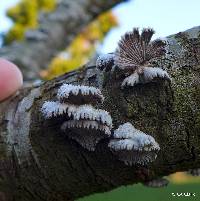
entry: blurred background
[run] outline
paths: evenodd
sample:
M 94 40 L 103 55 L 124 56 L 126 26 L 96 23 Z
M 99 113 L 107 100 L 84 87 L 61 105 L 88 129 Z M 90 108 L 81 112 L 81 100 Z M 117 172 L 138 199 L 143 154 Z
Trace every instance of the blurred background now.
M 156 33 L 153 38 L 160 38 L 200 25 L 200 11 L 199 13 L 200 4 L 199 0 L 142 0 L 130 0 L 117 6 L 110 11 L 100 15 L 79 33 L 69 46 L 55 55 L 49 63 L 47 69 L 40 71 L 41 79 L 50 79 L 54 77 L 73 70 L 82 65 L 97 54 L 113 52 L 121 35 L 135 27 L 143 28 L 144 27 L 151 27 L 155 29 Z M 145 187 L 140 184 L 132 186 L 124 187 L 119 188 L 111 192 L 94 195 L 79 200 L 89 201 L 102 200 L 106 201 L 110 200 L 114 201 L 132 200 L 137 201 L 141 200 L 156 201 L 161 200 L 165 201 L 170 200 L 200 200 L 200 177 L 195 177 L 191 176 L 186 173 L 176 173 L 168 177 L 170 183 L 167 188 L 155 189 Z M 53 12 L 57 4 L 57 0 L 1 0 L 0 5 L 0 47 L 8 45 L 12 43 L 24 40 L 27 29 L 36 29 L 39 23 L 38 19 L 39 13 L 44 12 L 44 13 Z M 173 197 L 172 193 L 177 193 L 185 192 L 196 193 L 197 196 L 191 197 Z

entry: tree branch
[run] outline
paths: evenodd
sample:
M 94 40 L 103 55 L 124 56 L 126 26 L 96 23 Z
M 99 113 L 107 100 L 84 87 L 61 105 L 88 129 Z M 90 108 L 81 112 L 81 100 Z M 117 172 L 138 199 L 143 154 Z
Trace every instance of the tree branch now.
M 120 86 L 124 78 L 123 72 L 117 69 L 113 72 L 100 72 L 96 69 L 94 61 L 79 70 L 64 75 L 40 85 L 22 89 L 18 94 L 1 104 L 0 111 L 0 137 L 1 141 L 0 148 L 0 195 L 6 200 L 60 200 L 73 200 L 97 192 L 108 191 L 119 186 L 147 181 L 176 172 L 200 167 L 200 78 L 200 39 L 199 34 L 200 26 L 185 32 L 168 37 L 168 52 L 167 57 L 154 61 L 154 66 L 161 66 L 166 69 L 172 78 L 172 82 L 161 79 L 154 79 L 152 83 L 142 84 L 122 90 Z M 41 113 L 42 104 L 47 100 L 55 100 L 57 90 L 64 83 L 91 85 L 100 89 L 105 97 L 104 103 L 97 106 L 110 112 L 115 130 L 121 123 L 130 122 L 137 128 L 153 136 L 159 144 L 161 149 L 156 160 L 152 163 L 144 166 L 127 166 L 114 155 L 108 147 L 109 139 L 102 140 L 97 145 L 95 152 L 88 151 L 62 133 L 60 128 L 63 118 L 45 120 Z
M 63 0 L 59 2 L 57 7 L 54 12 L 46 14 L 41 15 L 39 20 L 40 22 L 38 29 L 34 30 L 30 30 L 26 33 L 26 37 L 25 41 L 18 43 L 14 43 L 8 46 L 3 47 L 0 51 L 0 56 L 5 58 L 13 62 L 18 65 L 21 69 L 24 76 L 24 80 L 33 80 L 39 77 L 39 73 L 41 69 L 45 69 L 52 57 L 56 55 L 59 51 L 63 49 L 70 44 L 74 37 L 91 21 L 97 16 L 102 13 L 106 11 L 121 2 L 124 2 L 124 0 L 112 0 L 108 1 L 96 0 L 79 0 L 73 1 L 67 0 Z

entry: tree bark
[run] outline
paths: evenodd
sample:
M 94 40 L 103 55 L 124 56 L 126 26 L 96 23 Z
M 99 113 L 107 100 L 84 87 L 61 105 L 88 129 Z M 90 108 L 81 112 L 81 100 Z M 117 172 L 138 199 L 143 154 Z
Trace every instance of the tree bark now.
M 107 1 L 97 0 L 77 0 L 73 1 L 69 0 L 61 0 L 58 4 L 54 12 L 47 14 L 40 15 L 39 24 L 38 29 L 27 32 L 25 41 L 18 43 L 13 43 L 0 49 L 0 56 L 5 58 L 15 63 L 20 67 L 22 71 L 24 76 L 24 80 L 33 80 L 39 77 L 39 73 L 41 70 L 46 68 L 50 60 L 60 51 L 70 44 L 74 37 L 90 22 L 97 16 L 102 13 L 110 9 L 117 4 L 126 1 L 124 0 L 111 0 Z
M 91 62 L 78 70 L 61 76 L 37 86 L 21 89 L 16 95 L 1 103 L 0 112 L 0 195 L 1 200 L 29 201 L 36 200 L 56 201 L 73 200 L 97 192 L 106 192 L 119 186 L 147 181 L 176 172 L 200 167 L 200 42 L 199 34 L 200 26 L 184 32 L 168 37 L 168 53 L 164 58 L 154 61 L 154 66 L 160 66 L 167 70 L 172 78 L 172 82 L 161 79 L 156 79 L 150 83 L 138 85 L 134 87 L 122 90 L 120 86 L 124 78 L 123 72 L 117 69 L 113 72 L 100 72 L 96 69 L 95 61 Z M 74 141 L 69 139 L 61 132 L 60 127 L 63 119 L 45 120 L 40 111 L 41 107 L 45 100 L 54 100 L 58 89 L 64 83 L 90 85 L 100 88 L 105 96 L 105 102 L 97 106 L 111 113 L 115 130 L 121 123 L 130 122 L 137 128 L 153 136 L 159 144 L 161 149 L 156 160 L 152 163 L 144 166 L 127 166 L 116 157 L 108 148 L 109 139 L 101 140 L 94 152 L 87 151 Z

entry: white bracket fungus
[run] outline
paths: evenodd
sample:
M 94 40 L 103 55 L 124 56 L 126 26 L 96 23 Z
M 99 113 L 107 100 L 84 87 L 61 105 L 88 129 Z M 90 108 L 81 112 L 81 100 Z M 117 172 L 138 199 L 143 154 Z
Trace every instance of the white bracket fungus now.
M 108 112 L 104 110 L 98 109 L 93 108 L 91 105 L 82 105 L 78 107 L 73 116 L 74 118 L 74 120 L 78 120 L 82 119 L 95 121 L 100 123 L 98 124 L 104 124 L 110 128 L 112 128 L 112 119 Z
M 70 138 L 75 140 L 85 148 L 91 151 L 94 151 L 97 143 L 103 138 L 107 138 L 111 135 L 112 123 L 112 119 L 110 115 L 107 111 L 100 109 L 96 109 L 90 104 L 96 101 L 103 101 L 104 98 L 100 90 L 94 87 L 83 86 L 77 85 L 77 86 L 69 84 L 63 84 L 58 90 L 57 97 L 58 101 L 45 101 L 42 106 L 41 111 L 43 115 L 46 119 L 61 117 L 63 118 L 63 122 L 61 126 L 62 131 Z
M 150 42 L 152 37 L 154 33 L 154 29 L 143 29 L 142 33 L 140 34 L 138 29 L 134 28 L 132 32 L 129 32 L 124 35 L 119 42 L 117 50 L 115 51 L 114 64 L 120 68 L 120 69 L 125 70 L 129 72 L 129 76 L 122 82 L 122 87 L 127 86 L 133 86 L 139 83 L 144 83 L 152 81 L 156 77 L 161 78 L 165 78 L 169 80 L 171 79 L 167 72 L 158 67 L 154 68 L 155 67 L 151 67 L 150 61 L 158 57 L 165 55 L 165 42 L 161 40 L 157 40 Z
M 143 74 L 145 82 L 151 81 L 152 80 L 157 77 L 164 78 L 170 80 L 171 80 L 171 79 L 168 74 L 167 72 L 160 68 L 156 67 L 144 67 L 143 70 Z
M 93 129 L 97 130 L 104 131 L 104 133 L 110 136 L 111 134 L 111 132 L 108 126 L 102 124 L 102 125 L 97 122 L 98 121 L 84 120 L 77 121 L 75 120 L 71 120 L 64 122 L 61 127 L 62 130 L 66 130 L 68 128 L 78 128 Z
M 68 129 L 72 129 L 76 132 L 72 133 L 70 132 L 66 132 L 66 135 L 70 138 L 74 139 L 75 140 L 85 148 L 93 152 L 95 148 L 97 143 L 102 139 L 107 138 L 111 135 L 112 122 L 112 118 L 111 117 L 107 111 L 98 109 L 94 109 L 91 105 L 83 105 L 78 107 L 77 107 L 76 111 L 73 113 L 72 118 L 74 119 L 65 122 L 62 124 L 61 128 L 64 132 L 70 130 Z
M 152 181 L 145 182 L 142 184 L 148 187 L 156 188 L 165 187 L 169 184 L 169 181 L 167 179 L 163 178 L 157 178 L 159 179 L 150 180 Z
M 141 131 L 136 129 L 130 122 L 124 124 L 119 126 L 119 128 L 114 131 L 113 139 L 111 139 L 108 145 L 113 153 L 118 156 L 119 160 L 123 161 L 126 165 L 130 165 L 137 164 L 144 165 L 155 160 L 157 156 L 157 153 L 160 149 L 159 145 L 152 136 L 146 134 Z
M 85 120 L 78 120 L 80 121 L 74 120 L 71 120 L 64 122 L 61 127 L 61 128 L 64 132 L 67 131 L 66 134 L 69 138 L 73 139 L 76 141 L 83 147 L 90 151 L 94 151 L 97 144 L 100 140 L 110 137 L 111 133 L 110 129 L 108 126 L 101 124 L 100 125 L 97 121 Z M 72 129 L 72 132 L 69 131 Z
M 41 111 L 44 117 L 47 119 L 55 117 L 66 114 L 69 116 L 67 117 L 71 117 L 74 112 L 76 111 L 77 107 L 77 106 L 70 104 L 65 103 L 61 103 L 57 101 L 45 101 L 43 105 L 42 106 Z
M 98 57 L 96 61 L 96 67 L 101 70 L 105 70 L 107 72 L 111 70 L 114 64 L 114 56 L 116 56 L 112 53 L 108 54 L 103 54 Z
M 133 86 L 139 83 L 139 74 L 138 73 L 134 73 L 130 75 L 131 76 L 126 77 L 122 83 L 122 87 L 127 86 Z
M 99 89 L 92 86 L 73 85 L 71 84 L 63 84 L 58 90 L 57 96 L 58 100 L 62 102 L 66 102 L 80 105 L 83 104 L 95 104 L 98 102 L 102 102 L 104 101 L 104 97 Z

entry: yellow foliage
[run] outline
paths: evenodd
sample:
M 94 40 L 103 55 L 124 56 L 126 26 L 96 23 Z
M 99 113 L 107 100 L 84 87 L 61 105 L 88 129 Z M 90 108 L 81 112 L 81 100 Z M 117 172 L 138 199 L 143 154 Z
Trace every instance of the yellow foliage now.
M 81 62 L 79 58 L 78 57 L 76 61 L 75 59 L 71 61 L 71 60 L 64 59 L 59 57 L 57 57 L 54 59 L 53 60 L 51 64 L 53 68 L 51 69 L 51 73 L 52 75 L 56 75 L 60 74 L 60 71 L 64 72 L 68 72 L 74 70 L 74 67 L 72 66 L 77 66 L 77 68 L 80 62 Z M 67 65 L 67 69 L 66 67 Z
M 17 21 L 18 17 L 20 14 L 20 8 L 19 4 L 15 6 L 8 9 L 6 13 L 6 15 L 12 19 L 13 21 Z
M 56 4 L 56 0 L 35 0 L 37 1 L 38 9 L 45 11 L 51 11 L 55 8 Z
M 24 27 L 20 24 L 16 23 L 16 24 L 12 26 L 12 27 L 6 36 L 6 41 L 14 41 L 15 39 L 22 40 L 24 36 Z
M 105 35 L 109 30 L 115 26 L 117 26 L 117 20 L 115 16 L 114 16 L 112 12 L 106 12 L 98 17 L 98 18 L 89 24 L 83 31 L 83 32 L 78 35 L 67 49 L 59 55 L 52 60 L 47 71 L 43 74 L 43 78 L 48 79 L 50 79 L 54 77 L 73 70 L 82 65 L 86 63 L 88 60 L 94 53 L 99 42 L 100 42 L 104 39 Z
M 56 0 L 21 0 L 17 5 L 11 8 L 7 11 L 7 16 L 11 18 L 14 22 L 13 26 L 9 31 L 5 38 L 5 42 L 6 44 L 10 43 L 15 40 L 21 40 L 24 38 L 24 34 L 27 29 L 32 28 L 36 28 L 37 26 L 38 13 L 42 10 L 45 11 L 50 11 L 54 9 L 55 8 Z
M 103 39 L 108 31 L 113 27 L 117 25 L 117 20 L 115 16 L 110 12 L 106 12 L 98 17 L 98 18 L 91 23 L 84 29 L 82 33 L 80 33 L 66 50 L 68 56 L 67 58 L 59 55 L 53 59 L 49 66 L 49 69 L 45 72 L 40 73 L 47 79 L 54 77 L 63 73 L 71 71 L 87 62 L 89 58 L 93 55 L 97 46 Z M 16 40 L 24 40 L 24 34 L 28 28 L 32 28 L 30 29 L 36 28 L 38 24 L 37 20 L 38 16 L 38 12 L 42 11 L 49 12 L 55 8 L 56 4 L 56 0 L 21 0 L 17 5 L 11 8 L 7 11 L 7 15 L 15 22 L 5 37 L 4 43 L 8 44 Z

